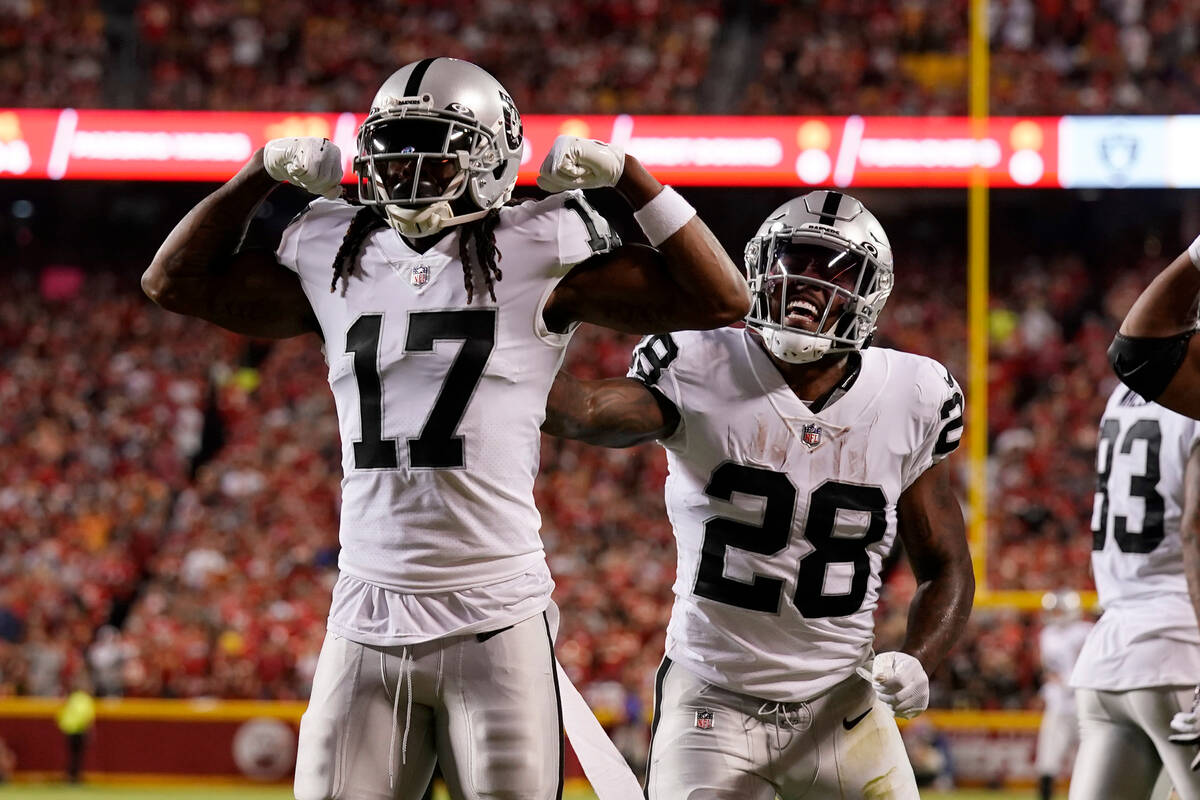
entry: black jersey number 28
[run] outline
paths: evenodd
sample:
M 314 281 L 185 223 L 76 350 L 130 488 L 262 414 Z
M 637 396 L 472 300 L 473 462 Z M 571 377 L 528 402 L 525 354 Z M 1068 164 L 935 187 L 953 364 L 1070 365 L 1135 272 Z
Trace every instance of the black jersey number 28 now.
M 810 495 L 804 536 L 814 550 L 800 559 L 793 602 L 798 611 L 807 618 L 848 616 L 858 611 L 866 595 L 870 571 L 867 547 L 882 540 L 886 532 L 886 497 L 880 487 L 844 483 L 830 480 L 821 484 Z M 725 577 L 726 550 L 733 548 L 771 557 L 783 551 L 789 544 L 795 511 L 796 489 L 785 474 L 726 461 L 715 469 L 704 492 L 715 499 L 729 501 L 734 493 L 760 497 L 765 501 L 761 524 L 757 526 L 721 517 L 713 517 L 705 522 L 701 557 L 694 589 L 697 596 L 749 610 L 778 614 L 783 584 L 781 579 L 756 575 L 748 582 Z M 842 538 L 834 534 L 839 511 L 866 513 L 867 524 L 862 535 Z M 844 592 L 825 594 L 825 587 L 829 565 L 846 564 L 852 569 L 848 586 Z
M 419 436 L 408 440 L 410 466 L 414 468 L 456 468 L 465 466 L 463 437 L 455 434 L 494 347 L 496 320 L 496 309 L 418 312 L 409 314 L 405 353 L 429 353 L 437 340 L 461 340 L 463 344 L 449 370 Z M 346 352 L 353 355 L 361 418 L 361 440 L 353 442 L 355 469 L 395 469 L 398 465 L 397 439 L 383 439 L 384 402 L 378 355 L 383 322 L 383 314 L 362 314 L 347 331 Z M 394 403 L 404 402 L 407 398 L 395 398 Z

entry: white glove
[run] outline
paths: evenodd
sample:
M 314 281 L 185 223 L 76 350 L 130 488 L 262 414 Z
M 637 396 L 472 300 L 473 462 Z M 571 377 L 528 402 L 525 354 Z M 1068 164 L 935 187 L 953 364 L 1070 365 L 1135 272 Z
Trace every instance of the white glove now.
M 265 146 L 263 156 L 264 165 L 269 175 L 276 180 L 289 182 L 312 193 L 332 199 L 341 196 L 341 184 L 343 173 L 342 158 L 339 148 L 327 139 L 316 137 L 290 137 L 270 140 Z
M 1170 729 L 1175 732 L 1168 737 L 1171 742 L 1185 746 L 1193 746 L 1200 745 L 1200 686 L 1198 686 L 1194 694 L 1192 708 L 1188 711 L 1184 711 L 1176 713 L 1170 723 Z M 1191 769 L 1195 771 L 1200 770 L 1200 750 L 1191 763 Z
M 927 708 L 930 694 L 928 678 L 919 661 L 911 655 L 901 652 L 886 652 L 876 655 L 873 663 L 871 679 L 878 697 L 892 709 L 895 716 L 907 719 L 915 717 Z
M 558 135 L 541 166 L 537 182 L 538 186 L 549 192 L 558 192 L 570 189 L 584 189 L 614 186 L 622 176 L 625 155 L 622 146 L 566 135 Z
M 1184 712 L 1178 712 L 1171 721 L 1170 726 L 1174 733 L 1168 737 L 1171 742 L 1185 746 L 1195 746 L 1200 745 L 1200 711 L 1194 706 L 1192 710 Z M 1195 771 L 1200 770 L 1200 749 L 1191 762 L 1191 769 Z
M 1169 724 L 1173 732 L 1168 738 L 1175 743 L 1185 745 L 1195 745 L 1200 744 L 1200 714 L 1195 709 L 1188 711 L 1176 713 Z

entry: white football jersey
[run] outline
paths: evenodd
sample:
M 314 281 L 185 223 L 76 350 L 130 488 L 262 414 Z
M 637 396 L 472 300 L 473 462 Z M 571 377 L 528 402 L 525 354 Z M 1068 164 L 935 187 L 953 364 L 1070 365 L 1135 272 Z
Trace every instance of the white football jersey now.
M 1103 614 L 1084 645 L 1071 679 L 1073 687 L 1114 691 L 1165 686 L 1194 685 L 1200 678 L 1200 630 L 1189 599 L 1183 566 L 1180 533 L 1186 463 L 1193 447 L 1200 439 L 1200 423 L 1145 400 L 1121 384 L 1110 397 L 1100 424 L 1097 463 L 1097 485 L 1092 518 L 1092 567 Z
M 768 700 L 790 702 L 813 698 L 841 681 L 870 658 L 881 563 L 894 544 L 899 496 L 927 469 L 956 449 L 962 433 L 963 393 L 945 368 L 928 358 L 881 348 L 864 349 L 855 379 L 840 397 L 814 413 L 797 397 L 748 329 L 724 329 L 647 337 L 635 351 L 629 374 L 662 393 L 681 412 L 679 428 L 662 443 L 667 452 L 666 504 L 677 541 L 678 561 L 674 606 L 667 633 L 666 655 L 710 683 Z
M 453 231 L 424 253 L 414 252 L 392 228 L 377 229 L 367 237 L 352 268 L 347 289 L 330 290 L 334 257 L 358 208 L 339 200 L 316 200 L 287 227 L 277 253 L 278 261 L 297 272 L 320 325 L 340 427 L 343 467 L 339 568 L 345 576 L 396 592 L 419 594 L 455 592 L 508 580 L 545 564 L 533 495 L 546 397 L 571 336 L 547 330 L 541 312 L 556 283 L 576 264 L 619 243 L 605 222 L 576 191 L 501 209 L 495 236 L 503 277 L 495 283 L 496 302 L 489 298 L 483 274 L 476 264 L 473 302 L 468 306 L 459 247 L 460 232 Z

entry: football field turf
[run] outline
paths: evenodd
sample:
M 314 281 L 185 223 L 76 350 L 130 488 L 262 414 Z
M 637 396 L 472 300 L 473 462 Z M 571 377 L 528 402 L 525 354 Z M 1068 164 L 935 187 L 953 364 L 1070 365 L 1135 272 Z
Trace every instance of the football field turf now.
M 200 800 L 207 797 L 216 800 L 290 800 L 293 794 L 286 788 L 254 788 L 219 786 L 173 787 L 158 788 L 147 786 L 120 786 L 9 785 L 0 787 L 0 800 Z M 978 790 L 965 790 L 957 792 L 937 792 L 921 793 L 928 800 L 1028 800 L 1034 796 L 1034 791 L 993 792 Z M 564 793 L 564 800 L 594 800 L 594 796 L 587 790 Z

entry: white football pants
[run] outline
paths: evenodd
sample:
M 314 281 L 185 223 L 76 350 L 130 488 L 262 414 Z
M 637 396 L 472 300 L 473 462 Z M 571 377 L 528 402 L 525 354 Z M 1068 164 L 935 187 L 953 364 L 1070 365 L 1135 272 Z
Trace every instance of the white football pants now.
M 1118 692 L 1076 689 L 1077 712 L 1080 722 L 1080 743 L 1070 786 L 1069 800 L 1148 800 L 1161 770 L 1165 769 L 1181 800 L 1200 800 L 1200 774 L 1190 771 L 1190 763 L 1195 754 L 1195 748 L 1181 746 L 1168 741 L 1170 720 L 1176 712 L 1190 708 L 1194 687 L 1166 687 Z
M 450 637 L 406 647 L 374 647 L 327 634 L 319 657 L 310 702 L 301 720 L 294 787 L 296 800 L 418 800 L 428 786 L 435 763 L 439 761 L 452 798 L 456 800 L 553 800 L 561 797 L 563 760 L 562 724 L 553 647 L 545 614 L 540 614 L 496 633 Z
M 777 794 L 784 800 L 856 800 L 860 798 L 914 800 L 919 797 L 914 775 L 891 710 L 877 698 L 870 684 L 855 674 L 810 702 L 779 704 L 722 689 L 706 682 L 665 658 L 656 678 L 656 702 L 646 784 L 648 800 L 774 800 Z

